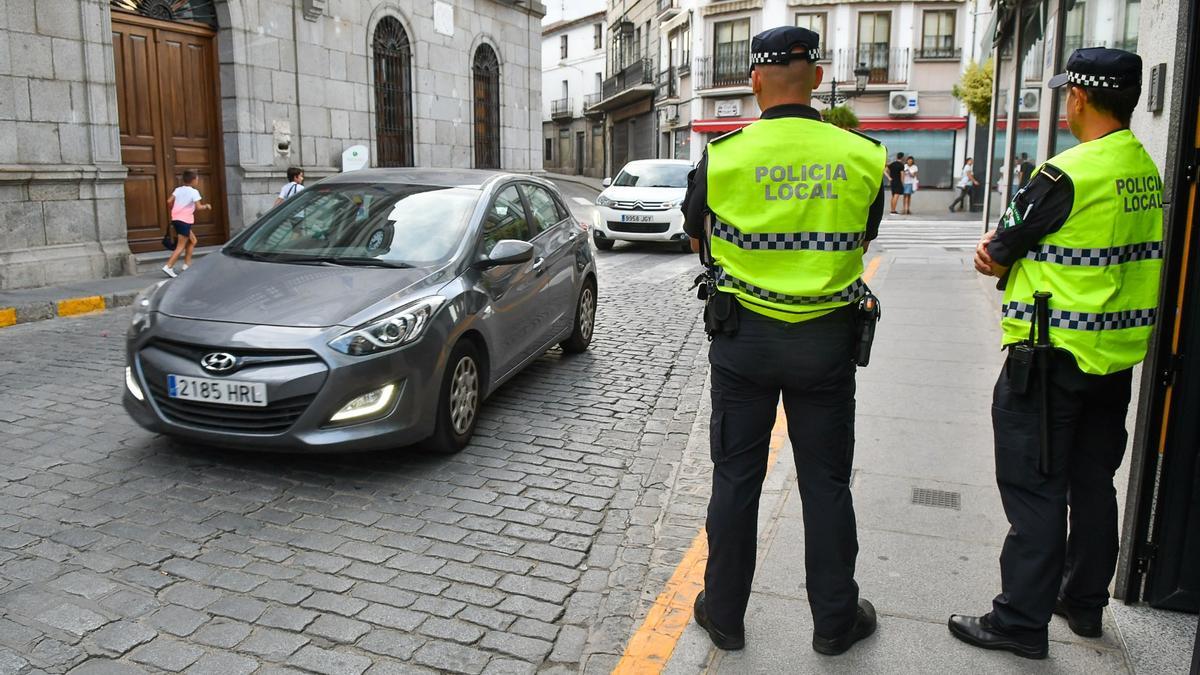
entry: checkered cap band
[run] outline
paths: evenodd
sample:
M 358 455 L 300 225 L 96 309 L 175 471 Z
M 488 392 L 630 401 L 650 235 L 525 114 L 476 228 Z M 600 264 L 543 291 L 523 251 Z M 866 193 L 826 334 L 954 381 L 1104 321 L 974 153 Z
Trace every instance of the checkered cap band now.
M 1163 255 L 1161 241 L 1151 241 L 1110 248 L 1069 248 L 1046 244 L 1028 253 L 1026 258 L 1033 261 L 1051 263 L 1070 266 L 1088 266 L 1093 267 L 1115 265 L 1136 261 L 1161 259 Z
M 1117 330 L 1154 325 L 1156 317 L 1156 308 L 1148 308 L 1116 312 L 1096 313 L 1076 312 L 1050 309 L 1050 325 L 1054 328 L 1089 331 Z M 1004 317 L 1025 321 L 1032 321 L 1034 316 L 1034 304 L 1012 301 L 1001 307 Z
M 760 52 L 752 53 L 751 58 L 752 65 L 784 65 L 789 63 L 791 58 L 800 54 L 787 51 L 779 51 L 775 52 Z M 817 47 L 813 49 L 809 49 L 805 55 L 809 61 L 816 61 L 820 59 L 820 51 Z
M 809 231 L 778 233 L 743 233 L 732 225 L 718 220 L 713 230 L 713 236 L 721 239 L 747 250 L 810 250 L 834 252 L 852 251 L 861 247 L 865 237 L 865 232 L 815 232 Z
M 1068 82 L 1084 87 L 1095 88 L 1105 88 L 1120 89 L 1123 85 L 1120 77 L 1099 75 L 1085 74 L 1072 71 L 1066 71 L 1068 76 Z
M 857 279 L 846 288 L 836 293 L 823 296 L 803 296 L 791 295 L 769 290 L 744 281 L 730 275 L 724 269 L 719 269 L 717 275 L 717 285 L 742 291 L 763 300 L 780 304 L 804 306 L 834 303 L 848 303 L 862 298 L 868 291 L 867 286 L 861 279 Z

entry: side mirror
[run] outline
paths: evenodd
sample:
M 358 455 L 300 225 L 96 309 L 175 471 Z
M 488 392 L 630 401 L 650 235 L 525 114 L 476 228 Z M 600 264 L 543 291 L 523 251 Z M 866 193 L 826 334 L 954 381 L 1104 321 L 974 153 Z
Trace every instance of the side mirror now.
M 612 181 L 611 177 L 607 177 L 602 180 L 602 185 L 603 187 L 607 187 L 611 186 L 612 182 Z
M 488 256 L 478 261 L 475 266 L 480 269 L 488 269 L 493 267 L 519 264 L 529 261 L 533 258 L 533 245 L 529 242 L 517 240 L 502 240 L 497 242 Z

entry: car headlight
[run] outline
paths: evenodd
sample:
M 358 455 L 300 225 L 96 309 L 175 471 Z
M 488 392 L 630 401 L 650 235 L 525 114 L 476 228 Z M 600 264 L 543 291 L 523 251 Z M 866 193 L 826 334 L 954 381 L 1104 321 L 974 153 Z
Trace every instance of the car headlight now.
M 385 409 L 391 402 L 396 388 L 394 384 L 389 384 L 378 389 L 356 397 L 347 403 L 330 418 L 331 423 L 376 415 Z
M 342 335 L 328 343 L 330 347 L 342 353 L 355 356 L 371 354 L 403 346 L 420 339 L 428 326 L 433 313 L 447 300 L 442 296 L 429 296 L 369 322 Z
M 671 200 L 664 203 L 667 208 L 670 209 L 681 208 L 683 204 L 684 198 L 680 198 L 675 200 Z
M 140 332 L 149 328 L 152 322 L 152 305 L 154 297 L 161 287 L 167 283 L 169 279 L 158 282 L 154 285 L 143 290 L 136 295 L 132 304 L 131 327 L 134 332 Z
M 596 205 L 604 207 L 611 207 L 615 202 L 602 194 L 596 198 Z

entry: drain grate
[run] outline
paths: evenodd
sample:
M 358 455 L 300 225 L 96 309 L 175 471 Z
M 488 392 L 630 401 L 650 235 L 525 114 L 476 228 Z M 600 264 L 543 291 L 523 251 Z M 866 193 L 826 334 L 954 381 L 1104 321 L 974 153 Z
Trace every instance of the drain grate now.
M 961 510 L 961 494 L 957 492 L 915 487 L 913 487 L 911 500 L 913 504 L 917 505 L 941 508 L 947 508 L 957 510 Z

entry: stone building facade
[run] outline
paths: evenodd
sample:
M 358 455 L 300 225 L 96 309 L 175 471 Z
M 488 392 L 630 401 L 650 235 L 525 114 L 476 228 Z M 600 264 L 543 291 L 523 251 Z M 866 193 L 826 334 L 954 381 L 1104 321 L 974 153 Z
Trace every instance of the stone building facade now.
M 184 169 L 199 171 L 201 190 L 216 207 L 196 222 L 202 244 L 219 244 L 270 208 L 289 166 L 303 166 L 310 181 L 341 170 L 343 151 L 364 146 L 371 165 L 484 166 L 524 171 L 541 169 L 541 3 L 533 0 L 149 0 L 0 0 L 0 290 L 120 274 L 131 266 L 131 253 L 154 250 L 167 226 L 166 199 Z

